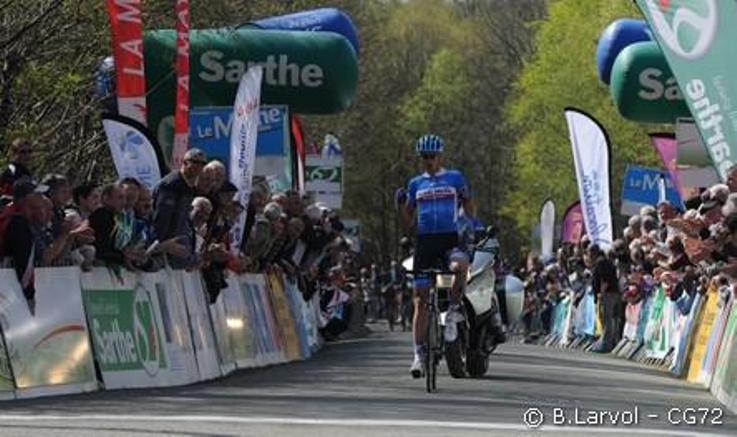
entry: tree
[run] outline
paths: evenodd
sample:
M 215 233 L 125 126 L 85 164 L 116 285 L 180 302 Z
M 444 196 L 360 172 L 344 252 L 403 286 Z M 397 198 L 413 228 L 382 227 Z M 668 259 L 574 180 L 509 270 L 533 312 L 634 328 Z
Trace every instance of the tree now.
M 535 40 L 536 53 L 525 65 L 515 85 L 513 97 L 507 107 L 506 116 L 509 131 L 515 138 L 514 177 L 505 201 L 504 213 L 517 224 L 519 234 L 527 234 L 538 221 L 539 207 L 546 197 L 553 197 L 560 213 L 578 197 L 567 127 L 563 114 L 564 106 L 578 107 L 591 113 L 605 126 L 611 139 L 613 173 L 611 177 L 612 196 L 617 210 L 622 177 L 627 164 L 655 165 L 658 159 L 650 147 L 647 133 L 649 128 L 664 128 L 636 124 L 625 120 L 619 115 L 610 98 L 607 87 L 599 82 L 596 75 L 594 59 L 597 38 L 608 23 L 620 17 L 635 17 L 640 14 L 632 2 L 600 0 L 583 2 L 572 0 L 558 0 L 549 4 L 549 19 L 541 24 Z

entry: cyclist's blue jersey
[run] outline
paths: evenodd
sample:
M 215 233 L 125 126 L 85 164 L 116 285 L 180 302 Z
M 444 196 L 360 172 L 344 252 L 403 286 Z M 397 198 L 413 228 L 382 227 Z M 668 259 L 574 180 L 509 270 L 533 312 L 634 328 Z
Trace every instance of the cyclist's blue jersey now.
M 459 207 L 462 201 L 470 198 L 470 192 L 464 176 L 459 171 L 442 169 L 434 175 L 425 173 L 414 178 L 410 181 L 408 191 L 408 205 L 417 211 L 417 235 L 430 234 L 450 233 L 459 232 L 458 223 Z

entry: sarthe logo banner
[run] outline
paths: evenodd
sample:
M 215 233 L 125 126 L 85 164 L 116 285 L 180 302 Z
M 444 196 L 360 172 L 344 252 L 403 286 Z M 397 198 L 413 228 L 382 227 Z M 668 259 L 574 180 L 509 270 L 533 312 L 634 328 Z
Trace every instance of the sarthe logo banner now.
M 252 67 L 245 73 L 241 79 L 234 105 L 234 112 L 230 140 L 230 170 L 229 174 L 230 180 L 239 190 L 236 199 L 241 205 L 247 206 L 250 195 L 255 164 L 259 119 L 259 109 L 263 71 L 263 67 Z M 243 212 L 232 228 L 232 247 L 234 251 L 238 251 L 242 240 L 246 214 Z
M 737 1 L 699 0 L 671 0 L 667 2 L 656 0 L 635 0 L 646 17 L 681 88 L 720 177 L 724 181 L 727 171 L 737 159 L 737 114 L 732 102 L 737 96 L 737 77 L 733 74 L 737 69 L 735 46 L 737 39 L 737 28 L 734 24 L 734 18 L 737 14 Z
M 579 192 L 586 230 L 592 242 L 598 245 L 603 249 L 607 249 L 611 246 L 613 239 L 613 227 L 610 203 L 610 161 L 609 142 L 608 137 L 602 126 L 591 116 L 580 110 L 572 108 L 565 108 L 564 113 L 568 124 Z
M 134 177 L 150 189 L 158 182 L 166 171 L 162 153 L 156 140 L 146 127 L 130 118 L 114 115 L 103 115 L 102 120 L 113 160 L 119 178 Z

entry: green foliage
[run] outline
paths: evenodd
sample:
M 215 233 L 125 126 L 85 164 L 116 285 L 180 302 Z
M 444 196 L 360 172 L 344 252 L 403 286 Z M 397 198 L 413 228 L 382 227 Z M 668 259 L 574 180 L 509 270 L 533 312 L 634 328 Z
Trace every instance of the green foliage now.
M 541 23 L 535 41 L 536 53 L 525 65 L 515 85 L 514 95 L 507 107 L 506 119 L 510 129 L 515 135 L 515 175 L 505 202 L 504 214 L 514 220 L 520 232 L 526 234 L 539 222 L 539 207 L 548 196 L 554 198 L 560 215 L 569 204 L 578 199 L 578 194 L 567 127 L 563 114 L 564 107 L 571 106 L 587 111 L 600 121 L 607 130 L 611 140 L 612 164 L 611 186 L 614 212 L 619 210 L 621 183 L 626 165 L 632 163 L 653 166 L 658 165 L 657 157 L 650 144 L 647 134 L 648 130 L 663 130 L 662 126 L 646 126 L 624 120 L 618 113 L 611 100 L 607 87 L 597 79 L 595 63 L 596 42 L 603 29 L 613 20 L 623 17 L 640 17 L 639 12 L 633 2 L 626 0 L 593 0 L 584 2 L 576 0 L 559 0 L 549 3 L 548 20 Z
M 469 177 L 484 221 L 499 223 L 505 185 L 511 174 L 512 138 L 503 127 L 503 108 L 518 70 L 532 50 L 532 29 L 528 24 L 544 16 L 545 0 L 331 0 L 302 0 L 284 1 L 262 0 L 190 0 L 192 28 L 221 27 L 239 25 L 261 17 L 327 6 L 341 8 L 349 14 L 359 30 L 361 45 L 359 89 L 352 108 L 340 115 L 304 117 L 309 141 L 319 143 L 328 131 L 339 137 L 346 153 L 346 191 L 342 217 L 360 219 L 367 252 L 386 260 L 396 254 L 396 243 L 403 233 L 391 204 L 394 190 L 419 171 L 412 144 L 425 131 L 441 134 L 449 145 L 448 166 L 460 168 Z M 0 145 L 4 148 L 18 134 L 33 139 L 39 152 L 34 170 L 39 174 L 50 171 L 65 173 L 77 180 L 93 179 L 102 181 L 114 175 L 100 120 L 100 106 L 93 94 L 94 73 L 102 60 L 111 53 L 108 16 L 101 0 L 30 0 L 0 3 Z M 148 0 L 143 3 L 144 29 L 171 28 L 176 24 L 173 0 Z

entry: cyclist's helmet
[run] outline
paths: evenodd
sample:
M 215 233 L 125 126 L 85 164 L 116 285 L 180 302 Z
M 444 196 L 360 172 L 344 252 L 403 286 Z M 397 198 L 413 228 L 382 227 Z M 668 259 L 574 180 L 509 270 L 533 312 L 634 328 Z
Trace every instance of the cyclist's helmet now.
M 435 154 L 442 153 L 444 148 L 444 143 L 441 137 L 431 134 L 422 136 L 417 142 L 416 145 L 416 151 L 418 155 L 424 153 L 431 153 Z

